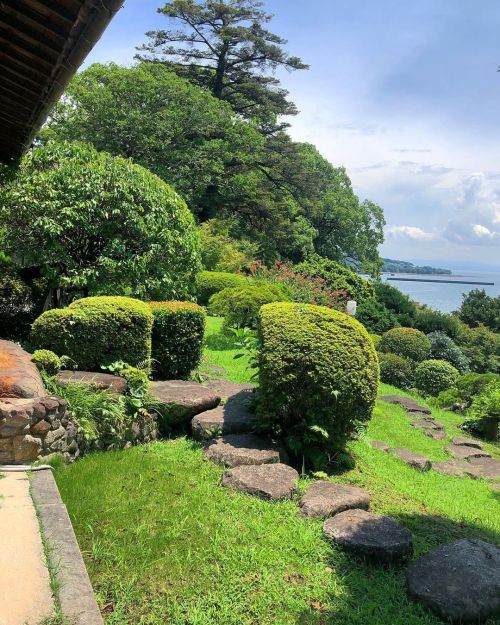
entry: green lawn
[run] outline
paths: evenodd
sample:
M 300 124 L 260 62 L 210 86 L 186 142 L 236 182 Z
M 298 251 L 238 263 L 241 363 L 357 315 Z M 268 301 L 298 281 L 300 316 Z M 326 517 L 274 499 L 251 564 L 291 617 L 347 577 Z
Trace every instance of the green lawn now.
M 56 478 L 64 500 L 67 504 L 107 625 L 407 625 L 436 625 L 441 622 L 406 597 L 403 567 L 379 568 L 347 555 L 323 539 L 320 521 L 301 519 L 297 514 L 297 502 L 270 503 L 226 490 L 220 486 L 221 468 L 205 461 L 199 445 L 183 438 L 120 451 L 89 455 L 72 466 L 57 468 Z M 397 458 L 369 447 L 369 440 L 383 440 L 392 446 L 403 446 L 438 460 L 447 457 L 443 450 L 446 441 L 434 441 L 410 426 L 410 420 L 401 408 L 379 402 L 365 436 L 349 445 L 357 467 L 334 479 L 365 488 L 372 496 L 372 510 L 390 514 L 414 533 L 415 557 L 442 543 L 462 537 L 478 537 L 500 543 L 500 496 L 481 481 L 414 471 Z M 232 372 L 231 378 L 240 382 L 249 378 L 241 361 L 233 361 L 230 343 L 219 342 L 220 320 L 210 319 L 205 366 L 221 366 Z M 461 432 L 456 427 L 461 418 L 438 410 L 435 417 L 444 423 L 450 435 Z M 389 387 L 382 386 L 381 393 L 396 392 Z M 302 479 L 300 487 L 304 489 L 308 481 Z M 496 456 L 499 449 L 489 446 Z M 491 618 L 488 625 L 500 622 Z

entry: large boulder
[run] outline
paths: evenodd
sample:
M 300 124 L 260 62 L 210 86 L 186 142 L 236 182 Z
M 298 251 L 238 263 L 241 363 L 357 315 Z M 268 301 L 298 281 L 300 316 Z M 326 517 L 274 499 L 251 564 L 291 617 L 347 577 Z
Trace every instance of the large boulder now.
M 34 398 L 44 396 L 46 393 L 40 374 L 36 366 L 31 360 L 31 355 L 25 351 L 17 344 L 6 340 L 0 340 L 0 398 Z
M 159 402 L 162 419 L 161 428 L 164 430 L 181 425 L 186 425 L 197 414 L 214 408 L 219 405 L 222 397 L 210 389 L 195 382 L 178 380 L 171 380 L 169 381 L 155 381 L 151 383 L 150 389 L 152 394 Z
M 313 483 L 308 489 L 300 501 L 300 505 L 301 513 L 305 516 L 322 518 L 334 515 L 349 509 L 368 509 L 370 502 L 370 495 L 364 491 L 358 488 L 341 484 L 337 484 L 324 480 L 320 480 Z
M 409 567 L 406 575 L 408 590 L 413 597 L 421 602 L 446 621 L 454 623 L 479 623 L 500 612 L 500 548 L 478 539 L 472 540 L 463 539 L 439 547 L 415 561 Z

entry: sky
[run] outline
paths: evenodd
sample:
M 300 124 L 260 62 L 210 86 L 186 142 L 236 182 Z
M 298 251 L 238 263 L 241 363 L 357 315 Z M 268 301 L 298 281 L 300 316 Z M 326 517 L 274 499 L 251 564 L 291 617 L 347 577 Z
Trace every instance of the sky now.
M 500 73 L 496 73 L 500 62 L 500 2 L 496 0 L 328 0 L 264 0 L 265 8 L 275 16 L 269 28 L 288 40 L 287 51 L 310 64 L 310 70 L 278 74 L 301 113 L 290 119 L 293 139 L 312 142 L 333 165 L 346 167 L 356 193 L 381 205 L 386 215 L 385 241 L 380 252 L 386 257 L 407 260 L 460 263 L 464 266 L 500 270 Z M 127 0 L 85 63 L 114 61 L 123 64 L 132 64 L 136 46 L 146 41 L 145 31 L 170 27 L 167 18 L 155 12 L 162 0 Z

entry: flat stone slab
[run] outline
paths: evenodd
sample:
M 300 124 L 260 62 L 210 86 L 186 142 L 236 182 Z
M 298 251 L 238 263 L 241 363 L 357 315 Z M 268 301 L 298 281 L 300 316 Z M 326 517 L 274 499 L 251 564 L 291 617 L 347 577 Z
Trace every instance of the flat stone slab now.
M 240 389 L 239 391 L 228 398 L 225 404 L 222 404 L 213 409 L 204 412 L 194 416 L 191 422 L 193 437 L 199 440 L 209 439 L 222 435 L 252 432 L 255 428 L 256 422 L 256 416 L 250 407 L 253 391 L 253 389 Z
M 345 550 L 355 553 L 385 564 L 404 559 L 412 554 L 413 549 L 411 532 L 389 517 L 379 515 L 359 509 L 355 509 L 342 512 L 325 521 L 323 528 L 325 535 Z
M 40 374 L 36 366 L 31 360 L 32 355 L 25 351 L 20 346 L 13 342 L 5 340 L 0 340 L 0 398 L 35 398 L 44 396 L 47 394 Z
M 188 421 L 197 414 L 217 407 L 221 400 L 220 396 L 210 389 L 202 385 L 195 382 L 178 380 L 170 380 L 168 381 L 155 381 L 151 383 L 150 391 L 162 405 L 162 406 L 168 413 L 168 417 L 171 423 L 180 423 Z
M 419 421 L 413 422 L 412 421 L 411 426 L 417 428 L 421 428 L 433 430 L 444 430 L 444 426 L 441 424 L 433 420 L 425 420 L 423 421 Z
M 481 457 L 479 458 L 471 458 L 467 464 L 465 469 L 466 473 L 472 477 L 491 479 L 496 480 L 500 480 L 500 460 L 488 457 Z
M 413 562 L 408 568 L 406 575 L 408 589 L 412 597 L 421 602 L 443 619 L 455 623 L 479 623 L 500 612 L 500 548 L 478 539 L 472 540 L 463 539 L 439 547 Z
M 297 471 L 285 464 L 278 463 L 276 464 L 248 465 L 235 467 L 224 472 L 222 479 L 223 485 L 248 494 L 254 495 L 263 499 L 272 500 L 289 499 L 296 491 L 296 487 L 299 476 Z
M 56 376 L 56 382 L 63 387 L 69 384 L 83 384 L 95 388 L 103 390 L 110 390 L 119 394 L 125 394 L 127 391 L 127 382 L 124 378 L 110 374 L 97 372 L 62 370 Z
M 431 414 L 431 410 L 419 404 L 415 400 L 402 396 L 392 395 L 380 396 L 380 400 L 390 403 L 399 405 L 405 408 L 409 412 L 416 412 L 424 414 Z
M 381 441 L 370 441 L 370 446 L 376 449 L 377 449 L 381 450 L 385 452 L 389 452 L 389 447 L 385 442 Z
M 451 439 L 452 444 L 458 446 L 463 446 L 474 447 L 478 449 L 482 449 L 482 446 L 480 442 L 474 439 L 468 438 L 455 437 Z
M 423 471 L 427 471 L 431 468 L 432 464 L 430 460 L 424 456 L 403 448 L 398 448 L 392 449 L 389 452 L 397 456 L 407 464 L 418 470 Z
M 449 460 L 447 461 L 436 461 L 432 463 L 432 469 L 440 473 L 461 477 L 467 476 L 466 469 L 470 466 L 468 462 L 464 460 Z
M 301 512 L 304 516 L 324 518 L 335 515 L 349 509 L 368 509 L 370 504 L 370 495 L 364 491 L 356 487 L 333 483 L 325 480 L 320 480 L 315 482 L 309 487 L 299 503 Z
M 448 453 L 456 458 L 467 460 L 473 458 L 478 458 L 482 457 L 489 458 L 490 454 L 476 447 L 472 447 L 463 445 L 449 445 L 444 448 Z
M 209 460 L 228 467 L 234 467 L 242 465 L 257 465 L 273 463 L 280 463 L 280 457 L 279 451 L 271 441 L 263 439 L 252 434 L 230 434 L 225 436 L 208 442 L 204 450 L 205 455 Z
M 223 399 L 226 399 L 234 396 L 238 394 L 242 391 L 246 391 L 250 392 L 255 389 L 255 385 L 249 384 L 234 383 L 225 379 L 219 379 L 208 382 L 202 384 L 214 392 Z
M 446 438 L 446 434 L 444 430 L 437 430 L 425 429 L 424 432 L 425 435 L 435 440 L 442 440 Z

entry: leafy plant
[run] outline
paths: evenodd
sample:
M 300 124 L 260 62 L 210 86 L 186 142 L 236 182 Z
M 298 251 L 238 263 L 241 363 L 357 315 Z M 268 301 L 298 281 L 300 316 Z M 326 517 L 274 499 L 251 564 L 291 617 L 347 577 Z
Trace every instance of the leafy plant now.
M 375 333 L 382 334 L 387 331 L 398 326 L 399 322 L 398 316 L 392 311 L 385 307 L 385 305 L 377 300 L 371 299 L 363 302 L 357 306 L 356 315 L 357 320 L 365 326 L 370 333 Z
M 380 375 L 381 381 L 405 390 L 409 390 L 414 386 L 415 380 L 415 363 L 398 355 L 389 353 L 379 353 Z
M 234 359 L 238 359 L 246 357 L 249 363 L 247 368 L 254 371 L 250 379 L 254 382 L 258 377 L 259 359 L 261 347 L 259 337 L 257 332 L 247 327 L 229 327 L 227 328 L 233 335 L 235 340 L 234 343 L 234 347 L 243 351 L 234 354 Z
M 431 343 L 430 355 L 432 359 L 439 359 L 448 361 L 462 374 L 466 373 L 469 369 L 469 365 L 468 360 L 461 350 L 448 335 L 442 332 L 437 331 L 429 334 L 427 336 Z
M 268 284 L 250 284 L 244 287 L 227 288 L 213 295 L 210 299 L 208 310 L 213 315 L 223 316 L 225 326 L 250 327 L 248 328 L 256 329 L 258 322 L 260 308 L 265 304 L 280 301 L 288 301 L 288 297 L 278 285 Z
M 61 359 L 54 352 L 47 350 L 41 349 L 43 350 L 36 350 L 33 354 L 31 359 L 35 364 L 40 371 L 43 371 L 49 375 L 56 375 L 61 368 Z
M 247 278 L 240 274 L 221 272 L 203 271 L 198 275 L 196 285 L 197 302 L 202 305 L 207 305 L 211 297 L 215 294 L 227 288 L 246 287 L 249 283 Z
M 411 328 L 406 328 L 403 327 L 391 329 L 383 334 L 378 348 L 380 352 L 392 353 L 417 362 L 425 361 L 429 356 L 431 344 L 428 338 L 421 331 Z
M 462 303 L 458 313 L 460 319 L 472 327 L 476 327 L 481 324 L 496 332 L 500 332 L 500 296 L 493 297 L 487 295 L 484 289 L 473 289 L 464 295 Z
M 418 365 L 415 371 L 415 385 L 417 389 L 426 395 L 436 396 L 443 391 L 452 387 L 455 385 L 460 375 L 457 369 L 448 362 L 444 360 L 431 360 L 424 361 Z

